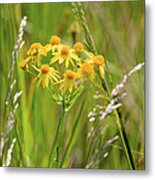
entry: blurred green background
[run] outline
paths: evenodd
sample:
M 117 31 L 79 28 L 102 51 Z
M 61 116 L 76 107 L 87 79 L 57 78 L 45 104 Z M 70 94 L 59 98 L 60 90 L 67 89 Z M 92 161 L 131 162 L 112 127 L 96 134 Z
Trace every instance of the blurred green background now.
M 63 42 L 72 45 L 75 41 L 79 41 L 83 42 L 84 36 L 82 29 L 75 18 L 70 3 L 30 3 L 26 4 L 1 4 L 0 7 L 0 71 L 0 88 L 1 132 L 5 130 L 7 119 L 3 119 L 4 105 L 8 85 L 7 80 L 7 75 L 10 69 L 11 55 L 16 41 L 20 23 L 23 16 L 28 16 L 28 22 L 24 32 L 24 37 L 25 43 L 19 55 L 14 73 L 14 77 L 17 81 L 15 92 L 21 90 L 23 93 L 20 99 L 17 113 L 15 126 L 9 135 L 9 139 L 4 149 L 4 155 L 3 162 L 5 161 L 8 149 L 10 146 L 12 138 L 19 134 L 19 138 L 13 151 L 11 166 L 42 167 L 47 167 L 49 155 L 57 125 L 57 122 L 60 115 L 60 108 L 51 98 L 47 91 L 41 88 L 37 88 L 31 76 L 23 72 L 18 66 L 18 62 L 24 58 L 31 43 L 40 41 L 43 45 L 48 43 L 51 35 L 56 35 L 60 36 Z M 144 61 L 144 1 L 130 1 L 118 2 L 88 2 L 82 3 L 86 16 L 87 23 L 97 48 L 98 53 L 104 55 L 106 62 L 106 76 L 111 91 L 119 81 L 120 82 L 123 75 L 131 70 L 137 64 Z M 97 139 L 96 144 L 91 144 L 87 136 L 88 133 L 92 127 L 96 127 L 99 122 L 98 118 L 95 122 L 89 122 L 88 114 L 94 107 L 98 103 L 104 106 L 106 105 L 106 100 L 97 100 L 93 98 L 94 93 L 98 90 L 94 87 L 84 89 L 85 91 L 68 114 L 66 118 L 64 141 L 64 148 L 65 148 L 72 131 L 75 120 L 78 115 L 82 100 L 85 96 L 85 104 L 74 135 L 72 143 L 63 166 L 64 168 L 71 167 L 83 168 L 92 163 L 91 168 L 114 169 L 128 169 L 125 155 L 122 150 L 121 140 L 119 139 L 115 142 L 104 149 L 100 149 L 107 141 L 119 133 L 112 116 L 109 116 L 101 125 L 106 128 L 104 132 L 96 135 Z M 123 106 L 121 110 L 124 119 L 124 123 L 137 169 L 144 169 L 144 71 L 142 70 L 131 77 L 125 88 L 128 94 L 123 101 Z M 94 159 L 92 157 L 98 149 L 100 155 L 96 155 Z M 7 110 L 6 117 L 12 106 L 10 101 L 10 106 Z M 87 155 L 89 150 L 92 150 L 89 158 Z M 103 158 L 106 152 L 108 156 Z

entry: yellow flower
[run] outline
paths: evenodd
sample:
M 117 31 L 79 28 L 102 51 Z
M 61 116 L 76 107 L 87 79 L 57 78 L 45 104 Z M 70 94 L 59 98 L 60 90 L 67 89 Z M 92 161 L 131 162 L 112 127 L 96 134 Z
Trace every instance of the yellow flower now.
M 20 68 L 24 70 L 25 70 L 27 65 L 27 61 L 25 59 L 23 60 L 19 63 Z
M 76 53 L 81 52 L 84 50 L 83 45 L 81 42 L 77 42 L 76 44 L 75 42 L 74 48 L 75 52 L 78 52 Z
M 30 48 L 27 53 L 29 55 L 27 56 L 32 56 L 37 54 L 38 53 L 42 54 L 40 55 L 46 56 L 47 54 L 47 53 L 44 47 L 39 43 L 33 43 L 30 47 Z
M 85 51 L 86 55 L 90 58 L 90 62 L 91 62 L 98 68 L 99 72 L 101 78 L 103 79 L 105 75 L 104 69 L 105 65 L 105 60 L 103 56 L 101 55 L 95 56 L 93 53 Z
M 64 91 L 65 91 L 69 90 L 70 94 L 73 90 L 73 88 L 77 88 L 77 84 L 76 80 L 77 76 L 76 73 L 71 70 L 67 70 L 65 74 L 64 75 L 64 79 L 62 81 L 62 85 L 61 83 L 60 89 L 64 89 Z
M 88 62 L 83 62 L 85 63 L 81 64 L 80 68 L 78 70 L 78 77 L 81 78 L 90 78 L 88 79 L 93 80 L 95 76 L 95 73 L 93 68 L 93 64 Z
M 61 39 L 57 36 L 51 36 L 50 40 L 50 44 L 53 46 L 54 45 L 60 45 L 61 41 Z
M 99 73 L 102 79 L 103 79 L 105 74 L 104 70 L 105 62 L 104 57 L 101 55 L 97 55 L 99 56 L 94 57 L 93 61 L 94 65 L 96 65 L 99 69 Z
M 20 62 L 19 63 L 19 67 L 24 70 L 28 67 L 28 62 L 30 61 L 31 57 L 26 57 L 28 58 L 24 59 Z
M 61 45 L 61 41 L 60 37 L 59 37 L 55 35 L 53 36 L 51 36 L 50 40 L 50 44 L 47 44 L 45 47 L 47 51 L 53 50 L 51 51 L 54 52 L 58 51 L 58 49 L 59 49 Z
M 40 56 L 42 55 L 43 56 L 47 56 L 47 52 L 45 47 L 44 47 L 39 43 L 33 43 L 30 47 L 30 48 L 27 53 L 28 56 L 30 56 L 33 63 L 37 60 L 38 64 L 39 66 L 40 64 Z
M 37 85 L 39 86 L 41 83 L 43 88 L 47 88 L 51 82 L 51 84 L 54 84 L 54 82 L 58 82 L 59 78 L 59 71 L 55 70 L 54 68 L 49 66 L 48 64 L 43 64 L 45 65 L 42 65 L 40 69 L 39 69 L 34 66 L 33 66 L 35 70 L 37 70 L 39 73 L 37 77 L 36 76 L 35 80 L 38 79 L 39 79 Z
M 79 60 L 78 56 L 74 53 L 72 49 L 69 48 L 69 46 L 64 45 L 63 44 L 59 50 L 58 48 L 58 52 L 53 53 L 54 55 L 55 56 L 51 59 L 51 63 L 53 63 L 57 61 L 59 61 L 59 64 L 62 64 L 63 62 L 65 63 L 65 67 L 68 68 L 70 63 L 74 66 L 75 65 L 73 59 L 78 61 Z
M 93 60 L 93 63 L 98 66 L 103 66 L 104 68 L 105 62 L 104 57 L 101 55 L 96 56 Z

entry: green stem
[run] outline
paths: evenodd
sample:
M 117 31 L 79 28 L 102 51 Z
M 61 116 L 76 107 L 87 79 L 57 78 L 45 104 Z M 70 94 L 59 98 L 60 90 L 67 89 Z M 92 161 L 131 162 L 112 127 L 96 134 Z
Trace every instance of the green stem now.
M 64 152 L 63 157 L 60 164 L 60 166 L 61 168 L 63 164 L 67 155 L 69 150 L 72 143 L 73 138 L 77 128 L 77 125 L 80 119 L 84 109 L 85 99 L 86 98 L 84 98 L 81 106 L 75 121 L 71 134 L 66 148 Z
M 62 155 L 62 149 L 63 143 L 64 129 L 65 115 L 65 104 L 63 101 L 62 110 L 62 115 L 59 129 L 58 136 L 58 142 L 57 151 L 57 155 L 58 167 L 60 167 L 61 157 L 60 155 Z
M 54 161 L 59 162 L 61 149 L 62 147 L 63 131 L 64 127 L 65 113 L 65 103 L 63 98 L 62 107 L 62 112 L 60 118 L 58 122 L 58 126 L 56 132 L 55 138 L 54 141 L 50 154 L 48 165 L 48 167 L 51 167 L 53 160 L 56 160 Z M 55 151 L 56 153 L 56 159 L 54 159 L 54 156 L 53 158 Z
M 120 136 L 123 146 L 123 148 L 125 152 L 128 164 L 130 169 L 134 170 L 135 168 L 135 166 L 133 158 L 131 151 L 131 150 L 128 140 L 125 130 L 124 126 L 122 122 L 122 120 L 120 116 L 120 114 L 118 110 L 115 110 L 114 112 L 116 119 L 116 121 L 118 128 Z M 102 86 L 105 90 L 109 98 L 110 98 L 110 93 L 108 85 L 106 79 L 104 79 L 102 83 Z
M 135 170 L 135 166 L 133 158 L 131 151 L 131 150 L 128 140 L 125 130 L 125 129 L 120 116 L 118 110 L 115 110 L 114 112 L 116 119 L 116 121 L 118 128 L 120 136 L 123 146 L 126 156 L 128 162 L 129 168 Z M 104 79 L 104 82 L 103 80 L 102 85 L 106 92 L 109 98 L 110 98 L 110 94 L 109 87 L 108 87 L 106 79 Z
M 119 117 L 119 113 L 116 109 L 114 112 L 116 119 L 116 121 L 118 128 L 120 136 L 123 146 L 126 156 L 129 166 L 129 168 L 135 170 L 135 167 L 131 151 L 128 140 L 125 130 L 125 129 L 121 120 L 120 115 Z

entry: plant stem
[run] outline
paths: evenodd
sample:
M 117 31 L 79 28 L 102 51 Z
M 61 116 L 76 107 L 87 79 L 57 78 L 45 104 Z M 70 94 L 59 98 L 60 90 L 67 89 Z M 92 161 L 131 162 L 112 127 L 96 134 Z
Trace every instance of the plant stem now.
M 54 160 L 58 162 L 60 161 L 60 154 L 62 147 L 63 131 L 64 127 L 65 113 L 65 106 L 64 97 L 63 99 L 62 106 L 62 110 L 60 118 L 58 122 L 58 126 L 56 132 L 55 138 L 54 141 L 50 154 L 48 165 L 48 167 L 51 167 L 53 160 Z M 54 152 L 56 152 L 56 159 L 54 159 L 53 154 L 54 156 Z
M 121 116 L 117 108 L 115 111 L 114 109 L 114 113 L 116 118 L 116 124 L 117 124 L 120 136 L 123 146 L 123 148 L 125 152 L 128 164 L 130 169 L 135 170 L 135 166 L 131 151 L 131 150 L 128 140 L 125 130 L 124 126 L 122 122 Z M 104 79 L 103 83 L 102 81 L 102 86 L 105 90 L 109 98 L 110 98 L 110 93 L 108 85 L 106 79 Z
M 83 113 L 85 102 L 85 98 L 84 98 L 79 111 L 77 114 L 79 115 L 77 116 L 72 130 L 68 143 L 63 155 L 63 157 L 60 164 L 60 166 L 61 168 L 63 164 L 67 155 L 69 150 L 72 143 L 73 138 L 77 128 L 78 123 L 81 117 L 81 116 Z
M 131 151 L 128 140 L 125 130 L 125 129 L 122 122 L 121 117 L 120 118 L 118 110 L 115 110 L 114 112 L 116 119 L 116 124 L 117 124 L 120 136 L 123 146 L 126 156 L 129 166 L 129 168 L 135 170 L 135 167 Z
M 129 167 L 131 170 L 135 170 L 135 166 L 131 151 L 131 150 L 128 140 L 125 130 L 124 126 L 122 122 L 122 120 L 120 116 L 120 114 L 117 108 L 115 111 L 114 109 L 114 113 L 116 118 L 116 124 L 117 124 L 120 136 L 123 146 L 123 148 L 125 152 L 127 160 Z M 102 81 L 102 86 L 105 90 L 109 98 L 110 98 L 110 94 L 109 87 L 108 87 L 106 79 L 104 79 L 103 83 Z
M 62 151 L 63 141 L 64 129 L 65 115 L 65 103 L 63 100 L 62 109 L 62 114 L 58 129 L 58 142 L 57 151 L 57 155 L 58 167 L 60 167 L 61 158 L 60 153 L 62 156 Z

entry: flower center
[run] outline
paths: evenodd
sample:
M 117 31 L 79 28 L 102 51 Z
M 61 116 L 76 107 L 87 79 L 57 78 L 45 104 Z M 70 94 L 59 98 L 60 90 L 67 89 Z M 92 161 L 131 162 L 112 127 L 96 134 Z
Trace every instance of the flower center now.
M 50 69 L 49 65 L 42 65 L 41 68 L 41 73 L 44 74 L 48 74 L 50 70 Z
M 40 43 L 33 43 L 31 46 L 32 49 L 38 49 L 42 47 Z
M 66 45 L 66 47 L 63 47 L 61 50 L 61 55 L 65 55 L 65 56 L 69 55 L 69 49 Z
M 50 43 L 53 45 L 59 45 L 61 40 L 60 39 L 58 36 L 51 36 Z
M 75 73 L 73 71 L 69 70 L 65 73 L 65 77 L 68 79 L 74 79 L 75 77 Z
M 26 64 L 27 64 L 26 60 L 22 60 L 24 61 L 21 61 L 19 65 L 21 69 L 25 69 L 26 68 Z
M 93 61 L 94 64 L 98 66 L 100 66 L 104 65 L 104 63 L 105 61 L 103 56 L 101 55 L 97 56 L 96 56 Z
M 83 46 L 82 43 L 78 42 L 74 45 L 74 49 L 77 53 L 78 52 L 83 50 Z
M 30 48 L 28 52 L 26 53 L 31 56 L 35 55 L 38 51 L 38 49 L 42 47 L 43 46 L 39 43 L 33 43 Z
M 84 63 L 81 67 L 83 73 L 85 73 L 89 75 L 93 74 L 94 70 L 93 72 L 93 68 L 92 64 L 88 63 Z

